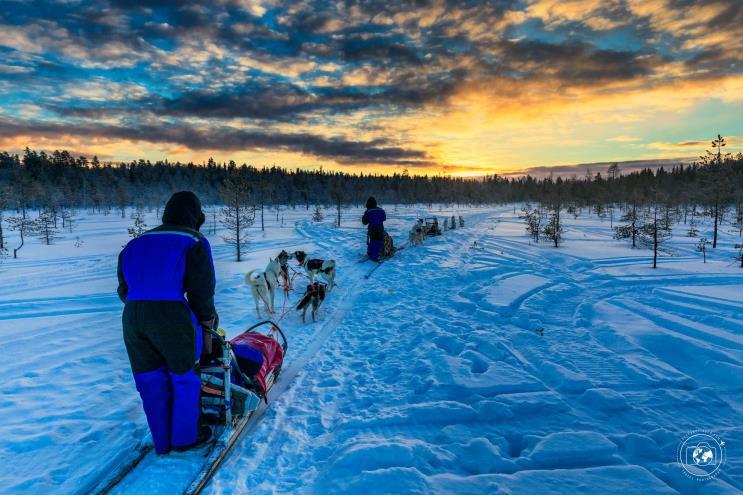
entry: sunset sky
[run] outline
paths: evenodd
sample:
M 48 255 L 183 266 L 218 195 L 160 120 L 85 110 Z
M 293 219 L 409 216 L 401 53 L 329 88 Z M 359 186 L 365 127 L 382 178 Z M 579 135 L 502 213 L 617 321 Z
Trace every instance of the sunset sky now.
M 379 172 L 444 173 L 467 175 L 510 172 L 537 166 L 699 156 L 718 132 L 727 137 L 729 152 L 743 151 L 743 5 L 742 1 L 634 0 L 403 2 L 393 1 L 335 2 L 234 0 L 186 1 L 65 0 L 24 2 L 0 0 L 0 149 L 19 153 L 23 148 L 58 149 L 114 161 L 138 158 L 205 161 L 209 157 L 253 164 Z

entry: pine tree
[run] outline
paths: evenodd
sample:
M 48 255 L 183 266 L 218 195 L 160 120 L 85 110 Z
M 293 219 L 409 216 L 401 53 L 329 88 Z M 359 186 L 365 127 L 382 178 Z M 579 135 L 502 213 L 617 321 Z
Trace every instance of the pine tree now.
M 270 198 L 273 190 L 271 183 L 265 179 L 261 179 L 258 183 L 258 195 L 257 193 L 258 204 L 260 211 L 260 217 L 261 231 L 265 233 L 265 229 L 264 212 L 266 203 L 268 198 Z
M 528 203 L 522 208 L 523 215 L 520 218 L 525 220 L 527 233 L 533 238 L 535 242 L 539 242 L 539 237 L 541 232 L 542 214 L 541 207 L 532 208 Z
M 43 241 L 48 245 L 52 244 L 58 237 L 57 232 L 56 223 L 52 213 L 48 211 L 44 211 L 36 220 L 35 231 L 39 239 Z
M 547 224 L 543 229 L 542 233 L 549 239 L 553 241 L 555 247 L 558 247 L 561 241 L 564 230 L 562 226 L 560 213 L 561 207 L 558 203 L 550 208 L 551 213 Z
M 515 205 L 546 200 L 558 180 L 527 177 L 519 179 L 491 176 L 476 180 L 437 176 L 358 174 L 273 168 L 258 169 L 233 163 L 220 165 L 212 161 L 208 166 L 164 161 L 151 164 L 145 160 L 114 164 L 92 160 L 89 167 L 85 158 L 75 158 L 63 151 L 51 154 L 27 150 L 22 159 L 0 151 L 0 187 L 12 186 L 10 203 L 3 210 L 7 217 L 9 208 L 17 208 L 25 218 L 28 209 L 49 209 L 54 216 L 56 208 L 82 208 L 110 214 L 112 208 L 127 210 L 131 200 L 138 200 L 147 206 L 155 204 L 172 190 L 195 189 L 204 204 L 219 204 L 221 186 L 224 180 L 239 175 L 252 184 L 267 182 L 272 186 L 271 194 L 265 194 L 267 209 L 282 201 L 291 206 L 321 204 L 339 204 L 330 187 L 337 184 L 350 196 L 341 202 L 359 201 L 371 193 L 381 202 L 430 204 L 433 199 L 442 204 L 473 204 L 511 202 Z M 611 221 L 611 206 L 630 203 L 636 193 L 640 205 L 647 199 L 647 191 L 654 188 L 675 200 L 674 209 L 683 204 L 682 212 L 702 206 L 715 221 L 710 220 L 710 232 L 714 224 L 725 226 L 725 205 L 736 206 L 743 194 L 743 154 L 722 153 L 724 138 L 716 138 L 709 155 L 696 164 L 675 167 L 670 171 L 648 169 L 620 174 L 609 171 L 607 180 L 594 173 L 564 180 L 564 205 L 575 204 L 567 213 L 577 214 L 581 207 L 604 207 Z M 128 194 L 125 202 L 119 196 L 119 191 Z M 6 230 L 7 222 L 1 221 L 0 228 Z M 737 227 L 737 234 L 743 236 L 743 228 Z M 546 222 L 549 216 L 545 214 L 540 221 Z M 712 231 L 708 237 L 715 244 Z M 730 224 L 738 218 L 734 214 Z
M 598 203 L 594 205 L 594 207 L 593 212 L 598 216 L 601 221 L 603 221 L 606 216 L 606 208 L 604 204 L 602 203 Z
M 19 232 L 20 238 L 20 245 L 13 250 L 13 258 L 16 259 L 18 251 L 24 246 L 25 236 L 35 233 L 36 227 L 36 222 L 28 218 L 21 216 L 19 217 L 9 217 L 7 222 L 10 230 Z
M 312 218 L 314 222 L 321 222 L 323 219 L 323 215 L 322 210 L 320 205 L 316 205 Z
M 67 228 L 71 234 L 73 231 L 73 215 L 72 210 L 68 209 L 63 209 L 61 212 L 62 224 L 62 228 Z
M 116 197 L 117 205 L 120 210 L 122 219 L 126 217 L 126 208 L 129 204 L 129 192 L 127 188 L 122 181 L 118 186 L 116 192 Z
M 665 252 L 664 244 L 671 236 L 671 226 L 667 222 L 667 218 L 663 215 L 662 206 L 657 203 L 651 206 L 650 211 L 639 230 L 639 239 L 642 245 L 653 250 L 653 269 L 657 268 L 657 262 L 658 254 Z
M 330 192 L 331 196 L 335 204 L 337 213 L 336 224 L 337 228 L 341 226 L 341 218 L 342 206 L 346 199 L 346 190 L 341 180 L 336 176 L 331 179 Z
M 736 206 L 735 217 L 734 222 L 733 220 L 732 226 L 738 233 L 739 237 L 743 236 L 743 203 L 738 202 Z M 1 236 L 1 228 L 0 230 L 0 238 Z M 1 246 L 1 240 L 0 243 Z
M 693 215 L 689 221 L 689 228 L 687 232 L 687 236 L 690 237 L 695 237 L 698 235 L 699 231 L 697 228 L 697 222 L 694 216 Z
M 453 216 L 452 214 L 450 226 L 450 230 L 455 230 L 456 228 L 456 222 L 454 214 Z
M 146 224 L 144 220 L 144 213 L 141 209 L 137 209 L 132 215 L 134 222 L 133 226 L 127 229 L 128 233 L 131 238 L 136 238 L 138 237 L 148 230 L 148 226 Z
M 706 258 L 707 246 L 709 243 L 708 239 L 705 237 L 701 237 L 703 238 L 700 238 L 698 243 L 696 246 L 696 250 L 697 252 L 701 252 L 703 255 L 703 262 L 706 263 Z
M 239 263 L 242 259 L 242 249 L 247 243 L 247 228 L 255 222 L 256 209 L 252 202 L 250 187 L 246 179 L 238 174 L 225 180 L 221 194 L 225 207 L 221 208 L 222 216 L 221 222 L 228 232 L 223 238 L 225 243 L 236 246 L 236 259 Z
M 580 211 L 576 206 L 571 204 L 567 207 L 566 212 L 571 215 L 573 215 L 574 219 L 578 219 L 580 215 Z
M 3 187 L 0 187 L 0 250 L 6 249 L 3 229 L 4 211 L 7 206 L 8 206 L 10 197 L 9 190 Z
M 280 214 L 282 210 L 281 204 L 277 202 L 274 206 L 274 209 L 276 213 L 276 224 L 279 225 L 280 223 Z
M 740 263 L 741 268 L 743 268 L 743 244 L 735 244 L 734 247 L 737 251 L 736 255 L 735 255 L 734 259 Z
M 620 217 L 620 221 L 625 223 L 614 228 L 615 231 L 614 238 L 618 240 L 627 239 L 632 239 L 632 248 L 636 248 L 636 243 L 639 232 L 639 221 L 637 205 L 633 203 L 626 213 Z
M 729 175 L 730 169 L 724 166 L 723 157 L 728 160 L 729 154 L 723 155 L 721 151 L 722 147 L 726 146 L 724 138 L 718 134 L 717 139 L 712 141 L 712 147 L 717 149 L 717 154 L 713 153 L 707 150 L 707 155 L 701 159 L 706 163 L 706 167 L 703 171 L 702 176 L 702 189 L 706 206 L 705 214 L 713 218 L 713 237 L 712 246 L 714 250 L 717 246 L 718 232 L 718 228 L 724 215 L 729 200 L 734 194 Z

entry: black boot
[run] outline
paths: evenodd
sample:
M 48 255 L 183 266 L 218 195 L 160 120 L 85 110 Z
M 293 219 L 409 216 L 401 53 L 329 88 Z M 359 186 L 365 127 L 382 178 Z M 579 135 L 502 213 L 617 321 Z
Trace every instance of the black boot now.
M 184 446 L 172 446 L 172 451 L 179 452 L 184 452 L 193 449 L 201 447 L 212 439 L 212 429 L 208 426 L 202 424 L 199 429 L 198 437 L 196 442 L 190 445 Z

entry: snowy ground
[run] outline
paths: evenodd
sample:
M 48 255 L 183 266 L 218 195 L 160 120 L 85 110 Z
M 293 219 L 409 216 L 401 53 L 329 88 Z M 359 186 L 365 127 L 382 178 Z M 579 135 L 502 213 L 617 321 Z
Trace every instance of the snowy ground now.
M 732 246 L 739 238 L 726 232 L 705 265 L 680 227 L 671 243 L 677 253 L 652 270 L 648 251 L 631 249 L 612 239 L 608 223 L 589 216 L 568 220 L 565 246 L 531 245 L 512 207 L 460 210 L 468 226 L 401 252 L 364 281 L 370 263 L 358 263 L 364 232 L 355 222 L 361 211 L 350 211 L 343 229 L 309 223 L 310 212 L 285 210 L 283 228 L 268 213 L 265 237 L 253 227 L 248 259 L 239 265 L 217 235 L 212 235 L 218 278 L 217 303 L 223 325 L 232 336 L 256 320 L 253 303 L 241 279 L 247 270 L 262 266 L 281 249 L 302 249 L 339 261 L 338 287 L 327 299 L 317 323 L 304 325 L 295 313 L 282 321 L 291 345 L 275 399 L 208 488 L 211 493 L 739 493 L 743 487 L 743 271 L 732 262 Z M 0 485 L 6 493 L 84 493 L 118 465 L 147 432 L 121 339 L 120 304 L 115 294 L 115 262 L 131 219 L 94 215 L 81 218 L 75 230 L 50 247 L 31 240 L 16 259 L 0 264 L 0 333 L 3 357 L 0 391 Z M 701 483 L 685 477 L 675 458 L 681 436 L 694 429 L 712 430 L 727 441 L 727 460 L 718 480 Z M 180 475 L 175 456 L 157 469 L 146 465 L 120 487 L 119 493 L 168 493 Z M 420 208 L 388 211 L 390 229 L 399 244 Z

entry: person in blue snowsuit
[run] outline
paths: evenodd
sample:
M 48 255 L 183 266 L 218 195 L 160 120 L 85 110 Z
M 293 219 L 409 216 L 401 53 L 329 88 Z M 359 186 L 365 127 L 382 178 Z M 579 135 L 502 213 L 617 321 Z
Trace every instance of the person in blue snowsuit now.
M 156 453 L 165 454 L 172 450 L 186 450 L 207 441 L 211 433 L 207 426 L 200 427 L 200 380 L 197 367 L 202 349 L 202 327 L 210 328 L 216 324 L 217 316 L 214 304 L 215 277 L 210 244 L 198 230 L 205 220 L 199 199 L 192 191 L 174 193 L 167 203 L 162 218 L 163 224 L 130 241 L 120 253 L 118 267 L 118 295 L 125 304 L 122 317 L 124 339 L 136 385 L 152 435 Z
M 386 215 L 385 211 L 377 206 L 377 200 L 373 197 L 369 197 L 366 203 L 366 210 L 362 218 L 362 224 L 368 226 L 367 245 L 367 254 L 371 260 L 378 261 L 383 254 L 384 238 L 384 222 L 386 219 Z

